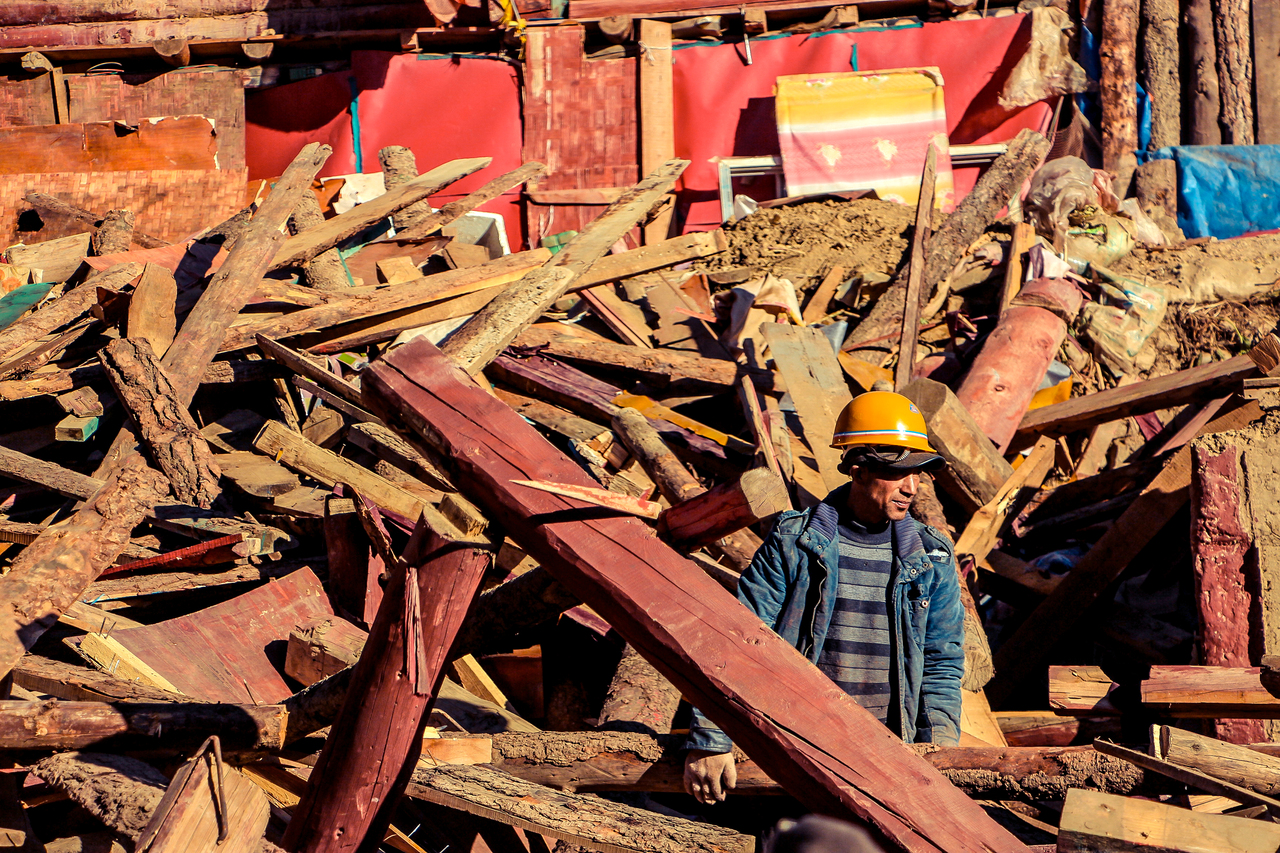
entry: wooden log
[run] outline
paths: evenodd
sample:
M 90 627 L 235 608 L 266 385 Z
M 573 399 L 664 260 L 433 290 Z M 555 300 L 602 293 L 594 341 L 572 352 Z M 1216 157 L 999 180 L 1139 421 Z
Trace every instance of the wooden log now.
M 932 230 L 933 203 L 936 184 L 937 147 L 931 142 L 927 148 L 918 200 L 908 263 L 908 269 L 897 364 L 895 371 L 894 387 L 900 390 L 909 384 L 915 367 L 919 322 L 922 306 L 921 291 L 926 254 L 926 244 Z
M 1029 411 L 1018 425 L 1019 438 L 1038 434 L 1063 435 L 1110 421 L 1223 396 L 1225 392 L 1237 386 L 1245 379 L 1256 374 L 1257 367 L 1246 354 L 1145 381 L 1119 386 Z
M 637 732 L 657 735 L 670 733 L 673 720 L 681 700 L 681 693 L 628 643 L 624 648 L 620 659 L 606 692 L 606 697 L 598 717 L 598 727 L 604 731 Z
M 24 200 L 39 210 L 77 221 L 90 228 L 95 228 L 105 217 L 75 206 L 48 194 L 32 191 L 24 195 Z M 171 241 L 161 239 L 134 230 L 131 235 L 131 241 L 143 248 L 158 248 L 170 245 Z
M 538 734 L 504 733 L 492 735 L 493 767 L 530 782 L 573 793 L 641 791 L 671 793 L 683 792 L 683 736 L 612 732 L 547 732 Z M 1097 754 L 1091 746 L 1057 747 L 941 747 L 934 745 L 913 745 L 913 749 L 968 795 L 977 799 L 1061 799 L 1069 788 L 1082 788 L 1133 796 L 1162 789 L 1161 781 L 1121 760 Z M 736 792 L 755 795 L 779 794 L 783 790 L 750 759 L 738 754 Z
M 385 189 L 389 191 L 407 183 L 419 176 L 414 154 L 409 148 L 397 145 L 381 147 L 378 155 L 382 170 Z M 397 231 L 413 229 L 431 213 L 431 204 L 423 199 L 410 205 L 394 215 L 393 220 Z
M 270 320 L 241 324 L 228 332 L 221 344 L 221 351 L 231 351 L 254 345 L 257 334 L 271 339 L 286 338 L 343 325 L 337 332 L 345 335 L 342 343 L 352 345 L 386 339 L 425 318 L 413 315 L 389 328 L 379 324 L 400 318 L 378 316 L 417 309 L 425 305 L 472 295 L 480 298 L 479 304 L 472 298 L 461 313 L 443 313 L 436 319 L 444 319 L 476 310 L 495 295 L 500 286 L 515 281 L 542 262 L 547 256 L 547 251 L 540 249 L 503 257 L 480 266 L 446 272 L 368 291 L 353 291 L 348 298 L 307 308 Z M 355 326 L 355 322 L 378 317 L 376 321 Z M 487 296 L 478 292 L 495 291 Z
M 348 696 L 330 732 L 301 802 L 296 807 L 282 843 L 287 849 L 312 852 L 377 846 L 384 835 L 422 749 L 423 728 L 435 694 L 439 691 L 450 650 L 492 556 L 492 543 L 467 537 L 457 530 L 437 532 L 420 522 L 403 561 L 393 572 L 363 653 L 355 667 Z
M 33 767 L 34 772 L 44 781 L 68 794 L 72 800 L 83 806 L 109 828 L 130 838 L 135 838 L 142 832 L 163 795 L 168 779 L 152 766 L 132 757 L 102 753 L 76 751 L 62 753 L 43 759 Z
M 1068 791 L 1058 831 L 1058 850 L 1064 853 L 1099 853 L 1103 851 L 1159 851 L 1163 853 L 1255 853 L 1273 850 L 1280 845 L 1280 826 L 1223 815 L 1204 814 L 1159 803 L 1082 790 Z
M 177 400 L 171 382 L 145 339 L 122 338 L 112 342 L 99 352 L 99 358 L 118 397 L 128 411 L 152 457 L 167 476 L 174 495 L 179 501 L 208 509 L 221 492 L 219 481 L 221 473 L 206 440 L 199 430 L 186 406 Z
M 562 577 L 652 663 L 793 794 L 815 809 L 833 814 L 858 815 L 906 850 L 1022 850 L 1017 842 L 867 714 L 722 589 L 629 519 L 533 524 L 529 520 L 560 511 L 568 504 L 555 495 L 524 489 L 518 493 L 505 484 L 515 477 L 589 484 L 579 468 L 555 450 L 511 410 L 466 379 L 432 344 L 417 340 L 367 368 L 361 383 L 374 411 L 397 415 L 450 462 L 459 487 L 472 493 L 525 549 Z M 615 572 L 613 554 L 626 561 L 627 572 Z
M 492 162 L 491 158 L 472 158 L 452 161 L 436 168 L 344 213 L 325 221 L 323 225 L 310 229 L 283 242 L 270 264 L 270 269 L 301 265 L 323 252 L 337 245 L 343 240 L 431 195 L 450 184 L 487 166 Z
M 537 162 L 529 162 L 490 181 L 461 199 L 450 202 L 437 211 L 429 212 L 411 227 L 397 223 L 396 241 L 403 242 L 425 239 L 435 232 L 486 202 L 539 177 L 546 171 L 546 166 Z
M 1136 164 L 1136 150 L 1138 146 L 1136 83 L 1138 20 L 1138 0 L 1109 0 L 1103 6 L 1101 39 L 1100 39 L 1103 167 L 1115 175 L 1113 190 L 1122 197 L 1126 195 Z
M 612 44 L 623 44 L 634 39 L 634 21 L 630 15 L 608 15 L 600 19 L 598 25 L 603 36 Z
M 688 165 L 688 161 L 672 160 L 629 189 L 558 252 L 544 268 L 533 272 L 498 296 L 450 337 L 445 351 L 472 376 L 485 368 L 514 338 L 525 326 L 532 322 L 565 293 L 572 281 L 581 276 L 658 203 Z
M 971 414 L 976 425 L 995 444 L 997 452 L 1004 453 L 1015 434 L 1067 333 L 1066 319 L 1073 321 L 1081 306 L 1083 294 L 1074 284 L 1061 280 L 1039 279 L 1023 287 L 1018 299 L 1042 298 L 1060 311 L 1015 302 L 1001 317 L 996 328 L 986 340 L 956 393 L 957 400 Z
M 677 548 L 691 550 L 714 542 L 772 516 L 790 507 L 786 484 L 781 477 L 765 468 L 748 470 L 735 482 L 723 484 L 663 511 L 658 520 L 659 533 Z
M 16 750 L 48 750 L 81 749 L 93 746 L 108 750 L 182 749 L 197 746 L 211 735 L 217 735 L 225 748 L 233 750 L 278 749 L 283 748 L 286 714 L 282 705 L 226 705 L 170 701 L 162 704 L 133 702 L 63 702 L 50 700 L 45 702 L 19 701 L 0 701 L 0 748 Z
M 1191 79 L 1189 104 L 1191 113 L 1186 142 L 1195 145 L 1218 145 L 1223 141 L 1219 122 L 1221 103 L 1217 66 L 1217 51 L 1214 30 L 1214 17 L 1212 0 L 1187 0 L 1184 13 L 1187 27 L 1187 38 Z
M 157 357 L 162 358 L 172 342 L 176 332 L 176 308 L 177 286 L 173 275 L 168 269 L 148 262 L 136 284 L 130 300 L 126 329 L 127 335 L 136 340 L 146 340 Z
M 939 283 L 950 276 L 971 245 L 995 219 L 1049 150 L 1049 141 L 1034 131 L 1024 130 L 1009 143 L 1008 151 L 997 159 L 936 232 L 923 274 L 921 293 L 926 298 L 931 297 Z M 859 360 L 879 362 L 880 356 L 869 350 L 855 349 L 857 345 L 894 336 L 898 333 L 905 301 L 906 279 L 900 277 L 877 301 L 865 318 L 852 330 L 843 347 Z
M 1280 759 L 1259 751 L 1169 726 L 1156 726 L 1154 732 L 1154 741 L 1157 757 L 1183 767 L 1191 768 L 1227 782 L 1273 797 L 1280 793 Z
M 183 68 L 191 63 L 191 55 L 189 42 L 186 38 L 170 37 L 152 43 L 152 47 L 156 54 L 167 64 L 176 68 Z
M 131 532 L 165 493 L 165 481 L 159 473 L 147 467 L 141 457 L 136 457 L 114 474 L 80 512 L 66 521 L 52 526 L 14 560 L 8 573 L 0 579 L 0 674 L 10 672 L 22 656 L 103 569 L 112 564 L 128 542 Z
M 1170 458 L 1161 472 L 1117 520 L 1001 647 L 995 657 L 996 674 L 986 692 L 996 708 L 1013 693 L 1016 686 L 1038 668 L 1048 654 L 1119 575 L 1133 558 L 1185 503 L 1190 482 L 1191 450 L 1185 447 Z M 1204 427 L 1201 434 L 1237 429 L 1252 421 L 1260 410 L 1247 405 L 1222 415 Z
M 1216 38 L 1216 56 L 1221 109 L 1220 124 L 1223 136 L 1222 144 L 1249 145 L 1255 142 L 1254 126 L 1252 40 L 1250 13 L 1252 3 L 1247 0 L 1219 0 L 1214 5 L 1214 31 Z
M 675 506 L 706 493 L 705 489 L 676 457 L 647 419 L 635 409 L 620 409 L 611 420 L 613 431 L 632 453 L 669 503 Z M 712 549 L 730 562 L 737 571 L 744 571 L 762 542 L 758 537 L 748 531 L 738 531 L 713 544 Z
M 91 250 L 94 255 L 101 256 L 130 251 L 135 219 L 132 210 L 120 209 L 109 210 L 91 237 Z
M 99 288 L 114 292 L 124 288 L 142 273 L 143 266 L 136 263 L 116 264 L 107 270 L 89 278 L 83 283 L 67 292 L 49 304 L 16 321 L 0 331 L 0 364 L 4 364 L 19 354 L 27 347 L 57 329 L 82 319 L 97 302 Z
M 337 248 L 332 248 L 319 253 L 302 265 L 302 278 L 307 285 L 320 291 L 345 291 L 352 283 Z M 291 233 L 296 236 L 310 229 L 322 226 L 325 220 L 316 195 L 312 192 L 304 192 L 299 198 L 298 205 L 291 215 L 289 223 Z
M 553 791 L 486 768 L 454 765 L 415 771 L 407 795 L 489 818 L 574 845 L 607 853 L 685 853 L 749 853 L 755 848 L 755 838 L 731 830 L 590 797 Z
M 901 392 L 920 408 L 926 420 L 931 445 L 945 458 L 948 464 L 938 475 L 938 483 L 966 510 L 972 512 L 991 500 L 1004 482 L 1012 475 L 1013 469 L 1000 455 L 947 386 L 929 379 L 916 379 Z

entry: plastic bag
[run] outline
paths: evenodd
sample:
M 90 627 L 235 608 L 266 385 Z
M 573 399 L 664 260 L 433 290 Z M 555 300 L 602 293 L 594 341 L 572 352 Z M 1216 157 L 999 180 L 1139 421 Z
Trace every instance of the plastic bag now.
M 1124 201 L 1119 207 L 1119 213 L 1129 218 L 1134 223 L 1133 236 L 1139 242 L 1150 245 L 1167 245 L 1168 241 L 1162 230 L 1141 210 L 1136 199 L 1131 198 Z
M 1077 222 L 1091 218 L 1099 203 L 1098 193 L 1094 185 L 1094 170 L 1078 157 L 1063 157 L 1051 161 L 1040 167 L 1032 177 L 1029 190 L 1024 202 L 1024 213 L 1041 233 L 1053 236 L 1056 246 L 1060 235 L 1065 235 L 1074 218 Z
M 1130 220 L 1118 218 L 1099 211 L 1095 216 L 1095 223 L 1088 228 L 1070 229 L 1064 243 L 1066 260 L 1077 274 L 1085 275 L 1089 267 L 1110 266 L 1129 254 L 1136 244 L 1132 232 L 1133 224 Z
M 1164 318 L 1169 300 L 1163 290 L 1115 274 L 1095 265 L 1094 269 L 1104 281 L 1100 301 L 1086 305 L 1081 315 L 1082 332 L 1094 345 L 1095 354 L 1109 366 L 1120 372 L 1131 372 L 1133 361 Z
M 1031 35 L 1026 51 L 1011 71 L 1007 82 L 998 96 L 999 105 L 1007 110 L 1022 108 L 1051 97 L 1088 91 L 1089 80 L 1085 70 L 1073 60 L 1070 47 L 1070 36 L 1073 25 L 1070 16 L 1062 9 L 1043 6 L 1031 10 Z

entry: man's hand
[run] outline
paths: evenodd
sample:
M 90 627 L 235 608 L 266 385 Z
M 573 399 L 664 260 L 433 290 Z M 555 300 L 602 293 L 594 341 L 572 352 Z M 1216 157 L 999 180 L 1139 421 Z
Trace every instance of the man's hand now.
M 686 792 L 702 803 L 708 805 L 724 801 L 728 791 L 736 786 L 736 764 L 732 753 L 717 754 L 699 750 L 689 750 L 686 756 L 683 779 Z

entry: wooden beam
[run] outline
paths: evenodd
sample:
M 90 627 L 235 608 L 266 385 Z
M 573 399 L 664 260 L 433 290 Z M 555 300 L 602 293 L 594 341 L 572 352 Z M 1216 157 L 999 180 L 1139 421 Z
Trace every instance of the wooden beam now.
M 443 682 L 449 652 L 492 557 L 493 543 L 468 537 L 455 528 L 437 532 L 420 522 L 400 564 L 395 566 L 364 649 L 353 671 L 350 691 L 326 741 L 304 795 L 294 812 L 282 842 L 285 849 L 317 853 L 375 846 L 383 838 L 422 749 L 423 729 L 434 698 Z
M 1039 667 L 1050 652 L 1141 550 L 1187 501 L 1191 472 L 1191 448 L 1186 446 L 1171 457 L 1161 472 L 1094 545 L 995 654 L 996 675 L 987 687 L 988 696 L 997 709 L 1011 695 L 1015 687 Z M 1253 421 L 1262 411 L 1252 402 L 1218 417 L 1203 428 L 1202 434 L 1238 429 Z
M 993 499 L 1003 483 L 1007 482 L 1014 471 L 981 431 L 950 389 L 941 383 L 926 379 L 917 379 L 901 392 L 920 408 L 926 420 L 931 445 L 946 459 L 948 464 L 938 475 L 938 482 L 966 511 L 973 512 Z
M 993 498 L 973 515 L 954 545 L 957 559 L 971 558 L 977 562 L 983 560 L 993 548 L 1008 516 L 1020 504 L 1025 504 L 1040 487 L 1054 466 L 1057 447 L 1053 439 L 1041 438 L 1031 452 L 1005 482 Z
M 103 272 L 93 276 L 55 300 L 0 330 L 0 365 L 7 363 L 22 353 L 24 349 L 54 331 L 86 316 L 93 305 L 97 304 L 99 287 L 115 293 L 127 286 L 143 272 L 143 265 L 135 263 L 116 264 Z
M 937 147 L 931 142 L 927 147 L 915 218 L 912 241 L 908 258 L 909 266 L 904 301 L 904 307 L 894 385 L 900 391 L 912 381 L 919 335 L 918 329 L 922 304 L 921 290 L 926 256 L 926 245 L 932 230 L 932 220 L 936 182 Z
M 688 165 L 688 160 L 671 160 L 631 188 L 587 226 L 549 261 L 547 266 L 530 274 L 498 296 L 449 339 L 445 351 L 472 376 L 479 373 L 504 349 L 525 326 L 532 322 L 565 293 L 573 280 L 581 276 L 658 203 Z
M 99 358 L 118 397 L 128 412 L 153 458 L 167 476 L 174 495 L 179 501 L 208 509 L 221 492 L 219 481 L 221 473 L 206 440 L 197 427 L 186 405 L 177 401 L 169 378 L 145 339 L 122 338 L 111 342 L 99 352 Z
M 1058 831 L 1058 850 L 1064 853 L 1097 853 L 1122 850 L 1173 853 L 1269 853 L 1280 846 L 1280 826 L 1263 822 L 1222 815 L 1203 814 L 1160 803 L 1076 789 L 1068 791 Z
M 1276 688 L 1273 682 L 1265 681 L 1260 667 L 1223 667 L 1170 665 L 1152 667 L 1149 677 L 1142 682 L 1141 695 L 1143 703 L 1170 715 L 1182 717 L 1236 718 L 1247 719 L 1280 719 L 1280 698 L 1273 694 Z
M 343 240 L 427 197 L 456 181 L 490 165 L 492 157 L 453 160 L 348 211 L 325 221 L 323 225 L 308 230 L 288 239 L 279 248 L 270 264 L 270 269 L 300 265 L 324 251 L 337 245 Z
M 672 24 L 646 19 L 639 22 L 638 42 L 641 52 L 639 64 L 637 102 L 640 106 L 639 115 L 640 151 L 640 172 L 646 175 L 675 157 L 674 130 Z M 646 246 L 667 239 L 674 210 L 674 204 L 666 204 L 643 229 Z
M 812 808 L 829 814 L 859 816 L 906 850 L 1023 851 L 1025 848 L 842 692 L 832 691 L 826 678 L 723 589 L 628 518 L 540 524 L 568 506 L 566 500 L 543 492 L 508 487 L 510 479 L 527 478 L 590 484 L 582 470 L 547 443 L 532 426 L 465 377 L 431 343 L 416 340 L 368 367 L 361 384 L 375 412 L 398 417 L 449 462 L 456 483 L 485 507 L 523 547 L 572 586 L 655 666 L 793 794 Z
M 225 749 L 278 749 L 283 748 L 286 714 L 282 705 L 223 705 L 211 703 L 171 701 L 159 703 L 123 702 L 116 703 L 81 701 L 60 702 L 0 701 L 0 748 L 8 750 L 59 750 L 95 747 L 106 750 L 184 749 L 197 746 L 211 735 L 218 735 Z
M 720 485 L 663 511 L 658 520 L 659 533 L 677 549 L 690 550 L 712 543 L 791 507 L 785 481 L 778 475 L 766 468 L 748 470 L 736 481 Z
M 409 228 L 398 230 L 394 238 L 398 243 L 425 239 L 435 232 L 481 205 L 544 174 L 547 168 L 539 162 L 529 162 L 492 180 L 463 198 L 448 203 L 438 210 L 429 214 Z

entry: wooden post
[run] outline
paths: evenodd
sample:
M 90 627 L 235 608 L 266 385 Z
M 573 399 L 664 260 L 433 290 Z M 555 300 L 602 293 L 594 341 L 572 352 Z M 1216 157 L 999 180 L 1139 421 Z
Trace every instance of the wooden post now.
M 319 291 L 343 291 L 352 285 L 339 252 L 335 247 L 322 252 L 303 264 L 303 282 Z M 323 224 L 325 220 L 314 192 L 307 191 L 301 194 L 296 208 L 291 215 L 289 222 L 291 233 L 297 235 Z
M 1256 144 L 1280 144 L 1280 87 L 1274 86 L 1274 81 L 1280 77 L 1280 16 L 1265 2 L 1252 3 L 1253 15 L 1253 73 L 1256 115 Z
M 572 501 L 549 493 L 508 485 L 514 478 L 591 485 L 588 477 L 506 405 L 487 394 L 427 341 L 419 340 L 399 348 L 362 373 L 362 388 L 373 410 L 400 419 L 441 455 L 459 487 L 489 511 L 518 543 L 576 590 L 654 665 L 792 794 L 816 811 L 866 820 L 904 850 L 1011 852 L 1027 849 L 852 700 L 722 588 L 654 537 L 644 524 L 632 518 L 566 519 Z
M 1182 92 L 1180 63 L 1179 4 L 1176 0 L 1141 0 L 1141 13 L 1144 30 L 1143 45 L 1144 83 L 1151 103 L 1151 134 L 1148 150 L 1155 151 L 1165 147 L 1179 145 L 1182 140 Z M 1177 191 L 1176 163 L 1164 160 L 1151 160 L 1139 167 L 1136 176 L 1140 204 L 1145 208 L 1159 207 L 1171 218 L 1176 215 Z
M 899 348 L 894 385 L 899 391 L 907 386 L 912 378 L 919 335 L 919 322 L 922 305 L 921 292 L 924 265 L 926 261 L 926 246 L 932 230 L 933 201 L 936 183 L 937 147 L 931 142 L 927 149 L 917 207 L 909 259 L 909 265 Z
M 1250 14 L 1251 0 L 1217 0 L 1214 5 L 1214 30 L 1216 37 L 1218 79 L 1221 104 L 1221 126 L 1224 144 L 1249 145 L 1254 144 L 1253 71 Z M 1272 7 L 1270 15 L 1275 16 L 1276 10 Z
M 1115 175 L 1114 190 L 1121 198 L 1125 197 L 1136 162 L 1135 152 L 1138 146 L 1136 83 L 1136 51 L 1138 20 L 1138 0 L 1104 0 L 1102 16 L 1102 35 L 1100 40 L 1103 161 L 1103 167 Z
M 637 94 L 639 113 L 640 147 L 640 170 L 642 174 L 648 174 L 675 156 L 674 130 L 672 33 L 670 23 L 642 19 L 639 23 L 639 76 Z M 644 228 L 644 243 L 650 245 L 665 240 L 668 236 L 674 211 L 674 198 L 669 196 L 669 201 Z
M 175 497 L 180 501 L 208 509 L 221 492 L 219 481 L 221 473 L 205 438 L 199 430 L 186 406 L 175 399 L 171 383 L 146 341 L 123 338 L 112 342 L 99 352 L 99 357 L 118 397 L 128 411 L 152 457 L 168 477 Z
M 420 754 L 424 726 L 434 697 L 439 690 L 454 642 L 492 556 L 492 543 L 455 531 L 448 537 L 420 522 L 401 562 L 393 571 L 364 650 L 353 672 L 350 690 L 283 839 L 285 849 L 310 853 L 343 850 L 374 851 L 379 846 Z
M 1186 133 L 1188 143 L 1194 145 L 1218 145 L 1223 141 L 1219 123 L 1220 99 L 1217 65 L 1217 51 L 1214 33 L 1214 17 L 1211 0 L 1187 0 L 1184 11 L 1187 28 L 1191 90 L 1189 99 L 1190 125 Z
M 419 175 L 415 156 L 409 148 L 397 145 L 383 147 L 379 152 L 379 160 L 382 167 L 384 186 L 387 191 L 408 183 Z M 424 219 L 431 214 L 431 204 L 427 201 L 422 199 L 396 213 L 393 220 L 397 231 L 414 229 Z

